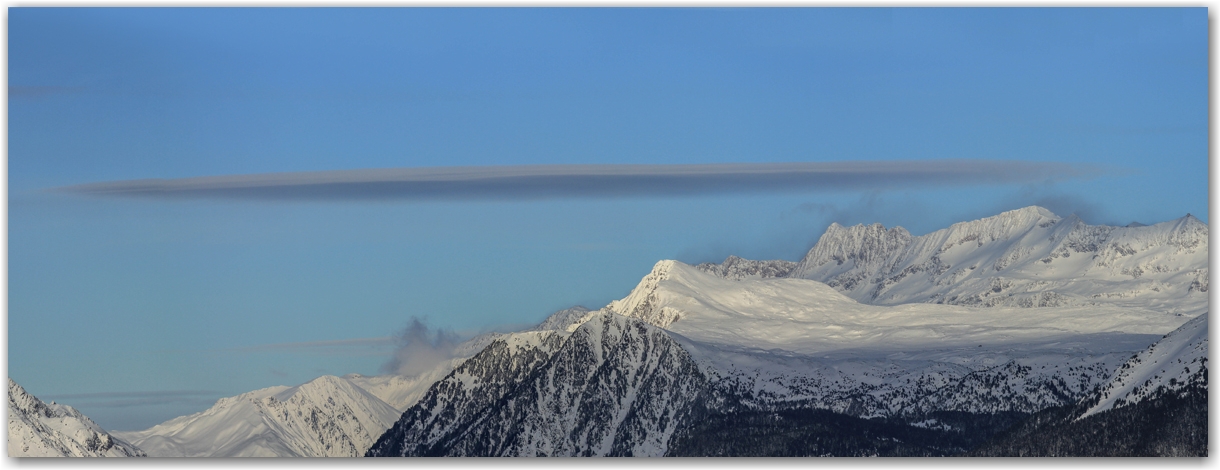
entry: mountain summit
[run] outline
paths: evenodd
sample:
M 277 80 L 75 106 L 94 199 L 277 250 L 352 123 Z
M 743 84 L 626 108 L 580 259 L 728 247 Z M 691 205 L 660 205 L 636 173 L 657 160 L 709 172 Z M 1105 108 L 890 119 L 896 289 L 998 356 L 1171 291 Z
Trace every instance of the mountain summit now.
M 47 404 L 27 392 L 10 378 L 8 390 L 9 403 L 8 414 L 8 457 L 144 457 L 145 453 L 135 446 L 106 432 L 91 420 L 72 407 L 54 403 Z
M 352 457 L 361 455 L 383 431 L 392 424 L 400 412 L 347 379 L 333 376 L 322 376 L 310 382 L 294 387 L 272 387 L 218 400 L 212 408 L 196 414 L 176 418 L 143 431 L 118 433 L 143 448 L 153 457 Z

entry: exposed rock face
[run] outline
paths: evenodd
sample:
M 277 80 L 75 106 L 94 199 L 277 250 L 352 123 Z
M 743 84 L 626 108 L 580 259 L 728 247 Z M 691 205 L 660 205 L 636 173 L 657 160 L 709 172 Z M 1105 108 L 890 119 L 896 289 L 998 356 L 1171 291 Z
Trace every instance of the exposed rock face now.
M 730 256 L 720 264 L 708 263 L 703 263 L 696 266 L 699 270 L 731 280 L 781 278 L 789 275 L 798 263 L 784 260 L 772 260 L 764 261 L 748 260 L 735 256 Z
M 9 399 L 8 420 L 8 456 L 13 457 L 145 457 L 145 453 L 137 447 L 104 431 L 91 420 L 72 407 L 53 403 L 47 404 L 27 392 L 10 378 L 8 392 Z
M 505 342 L 496 342 L 436 385 L 419 406 L 412 408 L 369 452 L 369 456 L 477 455 L 513 456 L 661 456 L 686 410 L 707 391 L 707 383 L 687 353 L 662 330 L 638 320 L 601 311 L 567 335 L 554 333 L 515 345 Z

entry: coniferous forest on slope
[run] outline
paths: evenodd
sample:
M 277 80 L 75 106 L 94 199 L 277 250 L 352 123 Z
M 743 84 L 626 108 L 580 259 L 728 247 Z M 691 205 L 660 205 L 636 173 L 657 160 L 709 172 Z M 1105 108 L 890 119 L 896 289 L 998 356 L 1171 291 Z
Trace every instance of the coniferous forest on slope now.
M 1019 413 L 978 414 L 955 412 L 936 412 L 920 419 L 865 419 L 824 410 L 803 409 L 763 412 L 710 413 L 689 429 L 675 435 L 667 456 L 795 457 L 828 456 L 845 457 L 856 456 L 920 457 L 929 456 L 1014 457 L 1208 457 L 1207 390 L 1202 387 L 1192 386 L 1180 391 L 1076 420 L 1082 404 L 1052 408 L 1030 415 Z M 951 429 L 931 429 L 910 425 L 929 418 Z
M 1158 397 L 1075 420 L 1079 406 L 1053 408 L 1037 413 L 1018 426 L 966 454 L 972 456 L 1014 456 L 1149 457 L 1154 456 L 1177 457 L 1206 457 L 1208 453 L 1208 403 L 1206 387 L 1191 385 L 1179 391 L 1159 394 Z

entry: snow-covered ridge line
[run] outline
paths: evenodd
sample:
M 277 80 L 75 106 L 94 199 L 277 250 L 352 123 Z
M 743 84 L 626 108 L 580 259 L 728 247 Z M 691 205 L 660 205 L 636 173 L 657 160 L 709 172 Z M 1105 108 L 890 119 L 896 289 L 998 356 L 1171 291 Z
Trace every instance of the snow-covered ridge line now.
M 931 347 L 938 348 L 1036 344 L 1060 338 L 1099 334 L 1159 335 L 1179 326 L 1189 318 L 1150 310 L 1112 306 L 1092 306 L 1034 309 L 1011 307 L 984 308 L 928 304 L 885 306 L 862 304 L 821 283 L 803 279 L 759 279 L 732 281 L 712 275 L 678 261 L 660 261 L 630 294 L 622 300 L 612 302 L 606 309 L 625 316 L 634 317 L 700 342 L 765 350 L 780 350 L 801 354 L 820 354 L 849 349 L 916 351 Z
M 899 226 L 889 230 L 879 224 L 844 227 L 834 223 L 788 276 L 821 281 L 859 301 L 872 304 L 939 303 L 984 306 L 1036 307 L 1109 304 L 1173 309 L 1193 317 L 1206 309 L 1208 226 L 1192 216 L 1148 226 L 1117 227 L 1086 224 L 1074 215 L 1062 218 L 1045 209 L 1032 206 L 973 221 L 964 222 L 915 238 Z
M 324 376 L 295 387 L 276 386 L 220 399 L 214 406 L 202 412 L 173 419 L 143 431 L 118 433 L 145 449 L 153 457 L 359 457 L 397 418 L 400 412 L 347 379 L 333 376 Z
M 768 260 L 764 261 L 750 260 L 730 255 L 721 264 L 709 263 L 702 263 L 694 267 L 700 270 L 723 278 L 735 280 L 777 278 L 786 276 L 796 268 L 797 263 L 784 260 Z
M 29 394 L 19 385 L 10 378 L 8 392 L 9 399 L 8 418 L 8 457 L 145 457 L 145 453 L 137 447 L 107 433 L 94 422 L 70 406 L 53 403 L 48 404 Z
M 651 324 L 664 328 L 679 318 L 678 313 L 674 311 L 656 307 L 657 299 L 655 293 L 661 282 L 668 279 L 675 265 L 688 266 L 673 260 L 663 260 L 657 262 L 649 274 L 645 276 L 626 298 L 610 302 L 605 308 L 617 314 L 632 317 L 639 317 Z

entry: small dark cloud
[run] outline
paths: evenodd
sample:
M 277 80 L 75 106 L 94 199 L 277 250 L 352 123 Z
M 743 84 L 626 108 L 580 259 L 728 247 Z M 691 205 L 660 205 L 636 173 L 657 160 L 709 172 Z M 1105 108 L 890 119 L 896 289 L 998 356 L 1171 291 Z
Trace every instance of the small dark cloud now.
M 994 160 L 924 160 L 920 161 L 865 161 L 672 165 L 539 165 L 378 169 L 132 180 L 94 183 L 57 188 L 53 191 L 100 196 L 121 196 L 151 198 L 206 198 L 272 200 L 520 200 L 584 197 L 669 196 L 757 192 L 790 192 L 897 189 L 902 188 L 1013 184 L 1024 184 L 1101 175 L 1100 168 L 1062 163 Z
M 455 351 L 461 340 L 458 334 L 444 329 L 431 329 L 421 319 L 412 317 L 408 326 L 396 335 L 395 339 L 398 346 L 392 358 L 381 367 L 383 372 L 407 376 L 415 376 L 426 372 L 455 357 Z
M 1119 225 L 1127 225 L 1131 220 L 1121 221 L 1102 205 L 1083 195 L 1064 190 L 1051 183 L 1026 185 L 1004 200 L 1001 205 L 991 210 L 996 213 L 1029 206 L 1040 206 L 1061 217 L 1065 217 L 1074 214 L 1083 221 L 1090 224 Z
M 871 223 L 880 221 L 878 214 L 880 209 L 886 206 L 880 191 L 869 191 L 861 196 L 860 199 L 848 205 L 842 205 L 833 203 L 809 202 L 801 204 L 797 207 L 797 211 L 807 214 L 815 214 L 834 222 L 847 226 L 854 225 L 858 223 Z
M 1030 205 L 1035 205 L 1043 207 L 1058 215 L 1063 216 L 1074 214 L 1087 223 L 1095 224 L 1120 225 L 1118 221 L 1113 219 L 1102 205 L 1092 202 L 1081 196 L 1069 194 L 1051 194 L 1036 198 Z
M 8 88 L 8 96 L 10 99 L 19 98 L 36 98 L 81 92 L 84 87 L 54 86 L 20 86 L 10 85 Z

